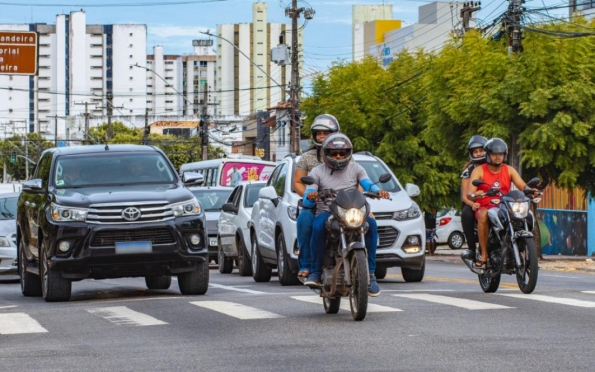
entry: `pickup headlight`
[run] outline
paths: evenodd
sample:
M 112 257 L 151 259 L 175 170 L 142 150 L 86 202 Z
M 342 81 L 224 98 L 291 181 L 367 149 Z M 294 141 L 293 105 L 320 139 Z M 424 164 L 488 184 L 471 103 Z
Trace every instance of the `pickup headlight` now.
M 195 198 L 184 202 L 172 204 L 171 206 L 173 213 L 175 217 L 193 215 L 197 215 L 201 214 L 202 210 L 200 203 Z
M 0 247 L 10 247 L 10 243 L 6 237 L 0 237 Z
M 402 221 L 414 219 L 419 218 L 421 215 L 421 211 L 416 203 L 413 203 L 411 207 L 405 210 L 397 211 L 393 213 L 393 219 L 397 220 L 398 221 Z
M 508 203 L 508 205 L 512 213 L 514 218 L 522 219 L 527 217 L 528 212 L 529 208 L 529 203 L 527 202 L 520 202 L 516 202 Z
M 88 209 L 84 208 L 75 208 L 63 206 L 57 204 L 51 203 L 51 216 L 53 221 L 60 222 L 66 222 L 73 221 L 84 222 L 88 213 Z
M 353 208 L 347 210 L 338 206 L 337 207 L 339 217 L 344 220 L 347 225 L 354 228 L 362 225 L 364 220 L 364 215 L 366 211 L 366 205 L 359 209 Z

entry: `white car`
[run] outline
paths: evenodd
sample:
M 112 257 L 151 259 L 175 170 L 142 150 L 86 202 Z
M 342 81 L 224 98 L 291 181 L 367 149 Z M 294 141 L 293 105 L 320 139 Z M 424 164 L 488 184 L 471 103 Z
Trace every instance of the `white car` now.
M 458 249 L 462 248 L 466 241 L 461 222 L 460 212 L 453 209 L 443 209 L 438 211 L 436 225 L 437 244 L 447 244 L 452 249 Z
M 250 263 L 250 257 L 247 252 L 247 247 L 250 247 L 250 234 L 248 225 L 251 215 L 253 204 L 257 201 L 259 192 L 265 185 L 265 182 L 245 182 L 236 187 L 230 195 L 226 203 L 222 205 L 222 210 L 219 216 L 217 237 L 218 241 L 218 252 L 219 268 L 221 273 L 230 273 L 233 269 L 233 260 L 237 260 L 238 271 L 241 276 L 247 276 L 252 275 L 252 271 Z
M 280 284 L 285 285 L 297 284 L 298 259 L 297 232 L 296 224 L 298 196 L 293 188 L 293 176 L 298 158 L 288 154 L 280 163 L 273 172 L 265 187 L 260 191 L 258 200 L 254 205 L 250 222 L 251 259 L 254 281 L 270 281 L 272 269 L 277 268 Z M 377 182 L 381 174 L 388 173 L 392 175 L 392 179 L 386 183 L 377 186 L 390 192 L 392 200 L 368 200 L 378 224 L 379 242 L 376 256 L 377 260 L 376 276 L 381 279 L 385 277 L 389 267 L 400 266 L 404 279 L 408 282 L 422 281 L 425 270 L 425 228 L 421 211 L 411 197 L 419 195 L 419 189 L 416 185 L 408 184 L 403 188 L 387 166 L 378 158 L 369 153 L 357 153 L 352 156 L 366 171 L 373 182 Z
M 16 235 L 16 214 L 18 198 L 20 193 L 0 194 L 0 275 L 18 275 Z

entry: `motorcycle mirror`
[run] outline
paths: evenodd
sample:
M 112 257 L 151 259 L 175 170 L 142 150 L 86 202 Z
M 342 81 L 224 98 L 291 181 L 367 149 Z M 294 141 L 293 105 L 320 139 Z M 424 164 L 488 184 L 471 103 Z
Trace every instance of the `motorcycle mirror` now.
M 306 185 L 311 185 L 315 183 L 315 181 L 313 177 L 309 176 L 305 176 L 300 178 L 301 182 Z
M 541 183 L 541 180 L 537 177 L 535 177 L 531 179 L 527 184 L 530 188 L 534 188 Z
M 386 183 L 391 180 L 392 177 L 391 174 L 386 173 L 381 175 L 378 182 L 381 183 Z
M 480 180 L 474 180 L 473 179 L 472 184 L 477 187 L 478 186 L 482 185 L 483 184 L 487 184 L 487 183 Z

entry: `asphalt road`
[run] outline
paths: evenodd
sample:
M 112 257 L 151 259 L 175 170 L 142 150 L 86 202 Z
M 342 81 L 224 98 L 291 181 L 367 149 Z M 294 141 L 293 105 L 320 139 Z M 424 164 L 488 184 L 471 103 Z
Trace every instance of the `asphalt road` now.
M 45 303 L 41 298 L 23 298 L 18 283 L 0 282 L 0 371 L 155 371 L 164 370 L 235 371 L 487 371 L 505 370 L 526 371 L 592 371 L 595 366 L 593 317 L 595 313 L 595 275 L 540 271 L 538 285 L 534 294 L 524 295 L 518 289 L 514 277 L 504 276 L 497 294 L 483 294 L 476 278 L 463 264 L 429 260 L 424 281 L 420 283 L 404 283 L 399 269 L 390 269 L 387 279 L 380 281 L 382 295 L 371 299 L 367 317 L 362 323 L 353 321 L 348 310 L 342 310 L 336 315 L 325 314 L 319 297 L 303 286 L 281 287 L 275 277 L 268 283 L 255 283 L 251 277 L 240 277 L 237 273 L 222 275 L 211 269 L 211 286 L 206 296 L 181 296 L 175 279 L 169 291 L 147 291 L 143 279 L 91 280 L 73 283 L 73 299 L 66 303 Z

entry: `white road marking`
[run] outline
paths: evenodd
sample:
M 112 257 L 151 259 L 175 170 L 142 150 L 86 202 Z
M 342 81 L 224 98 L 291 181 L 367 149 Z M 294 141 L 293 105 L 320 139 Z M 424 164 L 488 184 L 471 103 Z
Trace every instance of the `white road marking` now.
M 595 308 L 595 302 L 589 301 L 585 301 L 573 299 L 565 298 L 554 297 L 541 295 L 531 294 L 499 294 L 500 296 L 504 296 L 516 298 L 532 300 L 550 303 L 560 304 L 579 307 L 591 308 Z
M 429 289 L 409 290 L 384 290 L 383 288 L 382 292 L 453 292 L 456 290 L 448 289 Z
M 209 283 L 209 287 L 223 289 L 233 291 L 248 293 L 255 294 L 268 294 L 265 292 L 257 291 L 229 286 L 222 285 L 213 283 Z
M 559 275 L 554 275 L 544 274 L 540 273 L 539 276 L 542 277 L 547 277 L 562 278 L 579 279 L 582 277 L 567 276 Z
M 0 307 L 0 310 L 12 308 L 16 308 L 18 306 L 16 305 L 9 305 L 11 306 L 6 306 Z
M 0 314 L 0 334 L 14 334 L 37 333 L 44 333 L 49 332 L 44 328 L 35 320 L 28 315 L 24 313 L 10 313 L 8 314 Z
M 595 291 L 581 291 L 582 293 L 591 294 L 595 294 Z
M 196 302 L 189 302 L 194 305 L 215 311 L 243 320 L 262 319 L 268 319 L 283 318 L 284 316 L 263 310 L 257 308 L 251 307 L 236 303 L 224 301 L 194 301 Z
M 367 311 L 368 313 L 383 312 L 398 312 L 403 310 L 396 308 L 368 303 Z M 322 298 L 319 296 L 292 296 L 291 298 L 301 301 L 317 304 L 322 306 Z M 347 311 L 350 311 L 350 306 L 348 297 L 344 297 L 346 298 L 342 298 L 340 309 Z
M 512 307 L 500 305 L 477 301 L 444 296 L 439 295 L 425 294 L 395 294 L 391 296 L 413 299 L 454 306 L 464 308 L 470 310 L 481 310 L 504 309 L 508 309 Z
M 136 326 L 141 326 L 162 325 L 169 324 L 145 314 L 132 310 L 124 306 L 118 306 L 116 307 L 110 307 L 86 310 L 89 312 L 99 316 L 117 325 Z

